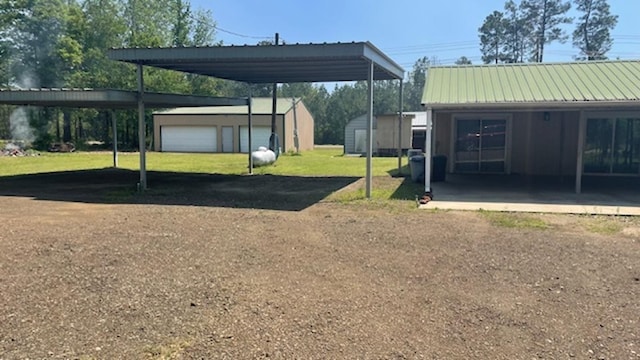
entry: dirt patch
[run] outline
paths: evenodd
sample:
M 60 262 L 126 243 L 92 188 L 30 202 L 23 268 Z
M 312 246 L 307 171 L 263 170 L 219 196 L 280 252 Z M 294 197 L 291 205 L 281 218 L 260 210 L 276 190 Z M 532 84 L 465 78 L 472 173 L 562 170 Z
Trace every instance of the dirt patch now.
M 177 175 L 146 196 L 116 194 L 113 203 L 101 200 L 105 194 L 101 187 L 70 187 L 68 182 L 14 182 L 15 187 L 2 187 L 3 220 L 0 224 L 0 358 L 85 359 L 315 358 L 434 359 L 488 358 L 495 359 L 569 358 L 586 359 L 640 359 L 640 266 L 640 243 L 626 233 L 599 234 L 571 226 L 574 218 L 542 217 L 553 226 L 544 229 L 495 226 L 483 215 L 473 212 L 432 212 L 393 208 L 324 201 L 294 203 L 304 192 L 305 179 L 260 176 L 244 187 L 233 181 L 195 181 L 185 185 Z M 250 208 L 257 184 L 286 190 L 263 199 L 276 205 Z M 338 183 L 316 191 L 314 199 L 333 192 Z M 18 193 L 35 195 L 38 200 Z

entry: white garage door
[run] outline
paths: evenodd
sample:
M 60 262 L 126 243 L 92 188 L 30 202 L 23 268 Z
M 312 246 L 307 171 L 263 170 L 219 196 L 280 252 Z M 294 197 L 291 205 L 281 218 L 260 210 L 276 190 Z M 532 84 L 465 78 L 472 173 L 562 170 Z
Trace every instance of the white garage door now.
M 217 128 L 209 126 L 161 126 L 161 150 L 165 152 L 217 152 Z
M 268 126 L 254 126 L 252 133 L 252 151 L 257 150 L 260 146 L 269 147 L 269 140 L 271 133 L 271 128 Z M 240 128 L 240 151 L 246 153 L 248 148 L 248 126 L 244 126 Z

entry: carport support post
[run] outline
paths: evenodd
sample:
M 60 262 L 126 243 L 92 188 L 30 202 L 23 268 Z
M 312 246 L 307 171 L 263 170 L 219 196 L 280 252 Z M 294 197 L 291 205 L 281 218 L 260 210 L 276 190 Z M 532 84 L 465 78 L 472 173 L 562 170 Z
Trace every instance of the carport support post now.
M 143 95 L 144 97 L 144 89 L 143 68 L 142 64 L 137 64 L 138 95 L 138 128 L 139 142 L 140 164 L 140 181 L 138 185 L 139 191 L 143 191 L 147 189 L 146 162 L 146 149 L 145 130 L 146 126 L 145 121 L 145 109 Z
M 373 61 L 369 61 L 369 68 L 367 72 L 367 143 L 366 173 L 366 198 L 371 199 L 372 183 L 372 161 L 373 139 L 372 132 L 373 134 L 373 88 L 374 66 Z
M 585 138 L 586 134 L 587 120 L 584 111 L 580 111 L 579 120 L 578 138 L 577 153 L 576 177 L 575 190 L 577 194 L 581 194 L 581 186 L 583 170 L 583 159 Z
M 398 176 L 402 175 L 401 167 L 402 169 L 402 133 L 403 125 L 402 127 L 403 115 L 403 79 L 400 79 L 399 92 L 399 105 L 398 140 Z
M 247 104 L 248 108 L 248 152 L 249 170 L 249 174 L 252 175 L 253 173 L 253 160 L 251 152 L 252 152 L 252 115 L 252 89 L 251 91 L 252 84 L 249 84 L 249 91 Z
M 431 193 L 431 169 L 432 147 L 432 134 L 433 112 L 432 108 L 428 108 L 426 112 L 426 119 L 425 154 L 424 158 L 425 164 L 425 171 L 424 175 L 425 181 L 425 193 Z
M 118 153 L 117 140 L 118 142 L 117 135 L 117 120 L 115 110 L 111 110 L 112 130 L 113 152 L 113 167 L 116 168 L 118 167 L 118 156 L 117 151 Z

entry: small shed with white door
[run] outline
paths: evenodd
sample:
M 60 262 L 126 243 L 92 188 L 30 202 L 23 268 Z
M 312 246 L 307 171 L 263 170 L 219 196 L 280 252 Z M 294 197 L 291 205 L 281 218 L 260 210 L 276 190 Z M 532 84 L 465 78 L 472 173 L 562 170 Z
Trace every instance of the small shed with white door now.
M 248 153 L 248 128 L 247 124 L 248 108 L 244 106 L 223 106 L 221 107 L 177 108 L 153 113 L 154 131 L 154 150 L 165 152 L 197 152 Z M 281 151 L 304 151 L 313 149 L 314 141 L 314 118 L 300 99 L 284 98 L 278 98 L 276 109 L 276 129 L 280 142 Z M 271 133 L 272 98 L 253 98 L 252 109 L 253 116 L 252 151 L 257 150 L 261 146 L 268 147 Z M 296 147 L 296 132 L 298 137 Z
M 396 156 L 399 146 L 403 153 L 412 148 L 414 133 L 413 127 L 416 118 L 422 113 L 411 112 L 409 113 L 403 113 L 403 120 L 400 125 L 398 114 L 386 114 L 373 117 L 373 152 L 379 156 L 389 155 Z M 349 121 L 345 126 L 344 143 L 344 154 L 366 154 L 366 132 L 367 122 L 366 115 L 362 115 Z M 424 127 L 416 126 L 416 131 L 422 130 L 424 134 Z M 423 134 L 422 141 L 424 144 L 424 136 Z

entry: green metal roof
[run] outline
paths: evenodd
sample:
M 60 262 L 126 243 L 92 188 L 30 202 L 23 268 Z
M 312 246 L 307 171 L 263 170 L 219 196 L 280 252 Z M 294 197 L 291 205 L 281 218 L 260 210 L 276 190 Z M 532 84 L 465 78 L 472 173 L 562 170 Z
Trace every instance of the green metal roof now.
M 248 114 L 248 106 L 205 106 L 203 107 L 183 107 L 162 111 L 154 112 L 154 114 L 183 115 L 187 114 L 196 115 L 200 115 L 205 114 L 209 115 L 228 114 L 237 114 L 244 115 Z M 255 115 L 266 115 L 272 113 L 272 98 L 252 98 L 252 113 Z M 276 113 L 280 115 L 285 114 L 291 110 L 293 106 L 292 98 L 277 98 Z M 297 103 L 300 99 L 296 97 L 296 101 Z
M 602 61 L 559 63 L 537 63 L 432 67 L 428 69 L 422 100 L 422 104 L 433 109 L 520 106 L 532 107 L 541 106 L 581 106 L 640 105 L 640 60 L 627 60 L 625 61 Z

